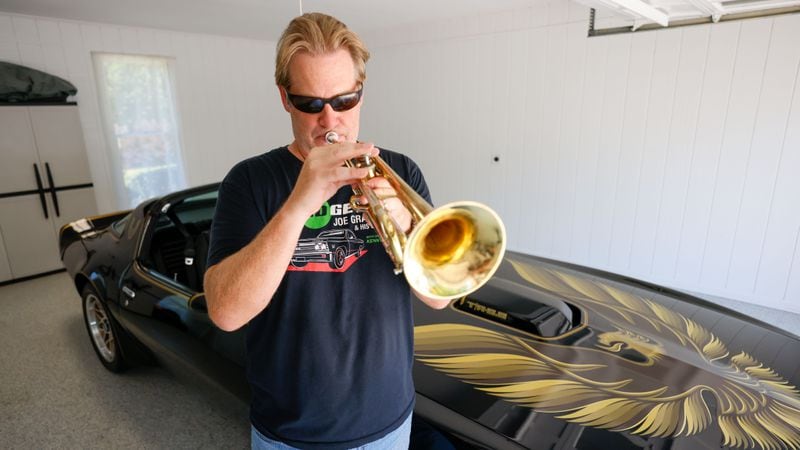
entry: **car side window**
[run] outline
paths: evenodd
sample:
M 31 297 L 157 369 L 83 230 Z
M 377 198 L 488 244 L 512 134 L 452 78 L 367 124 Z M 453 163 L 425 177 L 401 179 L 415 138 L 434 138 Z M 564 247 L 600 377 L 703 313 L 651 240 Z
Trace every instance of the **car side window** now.
M 157 220 L 149 251 L 149 257 L 151 268 L 166 277 L 196 292 L 203 292 L 202 282 L 206 267 L 209 233 L 217 199 L 217 190 L 188 197 L 162 210 Z

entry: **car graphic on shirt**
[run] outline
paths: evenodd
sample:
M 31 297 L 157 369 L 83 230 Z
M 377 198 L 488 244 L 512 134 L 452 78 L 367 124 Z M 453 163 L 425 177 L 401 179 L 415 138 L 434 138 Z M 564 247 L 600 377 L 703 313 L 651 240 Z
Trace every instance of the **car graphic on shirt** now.
M 356 237 L 352 230 L 347 229 L 323 230 L 316 238 L 307 238 L 299 240 L 290 263 L 296 267 L 303 267 L 309 262 L 327 262 L 332 269 L 338 269 L 343 268 L 346 258 L 352 255 L 360 256 L 364 249 L 364 241 Z

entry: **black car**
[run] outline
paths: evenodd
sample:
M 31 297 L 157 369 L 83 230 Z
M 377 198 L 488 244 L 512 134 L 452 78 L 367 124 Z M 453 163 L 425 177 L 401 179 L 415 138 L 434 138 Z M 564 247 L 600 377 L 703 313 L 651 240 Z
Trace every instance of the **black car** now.
M 437 312 L 415 301 L 415 381 L 417 394 L 415 426 L 431 426 L 458 448 L 523 449 L 718 449 L 723 448 L 800 449 L 800 339 L 774 327 L 676 291 L 613 274 L 508 251 L 498 271 L 485 287 Z M 244 328 L 230 334 L 217 329 L 207 316 L 202 283 L 211 220 L 216 203 L 217 183 L 183 191 L 143 203 L 134 210 L 76 221 L 60 230 L 61 257 L 82 298 L 86 326 L 101 362 L 111 371 L 121 371 L 126 365 L 155 361 L 213 383 L 248 401 L 249 392 L 244 373 Z M 347 249 L 348 254 L 361 251 L 357 243 Z

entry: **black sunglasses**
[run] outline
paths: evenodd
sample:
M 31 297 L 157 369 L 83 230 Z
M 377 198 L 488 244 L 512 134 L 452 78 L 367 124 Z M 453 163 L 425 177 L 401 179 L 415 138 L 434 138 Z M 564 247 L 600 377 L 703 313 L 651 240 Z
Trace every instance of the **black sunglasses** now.
M 329 98 L 321 98 L 296 95 L 290 93 L 286 91 L 287 98 L 295 108 L 304 113 L 315 114 L 321 112 L 326 104 L 330 104 L 333 110 L 339 112 L 350 110 L 358 104 L 362 96 L 363 86 L 356 91 L 342 94 Z

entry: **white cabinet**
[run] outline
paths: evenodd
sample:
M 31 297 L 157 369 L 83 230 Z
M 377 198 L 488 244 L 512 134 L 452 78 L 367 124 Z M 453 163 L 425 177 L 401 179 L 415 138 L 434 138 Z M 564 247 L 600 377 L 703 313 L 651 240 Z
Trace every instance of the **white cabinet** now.
M 62 268 L 57 247 L 57 239 L 53 228 L 52 221 L 44 218 L 38 197 L 25 195 L 0 199 L 0 229 L 2 229 L 7 255 L 13 278 L 19 278 Z
M 96 205 L 77 107 L 73 104 L 41 106 L 0 106 L 0 241 L 0 282 L 56 270 L 62 268 L 58 251 L 58 232 L 63 225 L 79 218 L 97 214 Z

